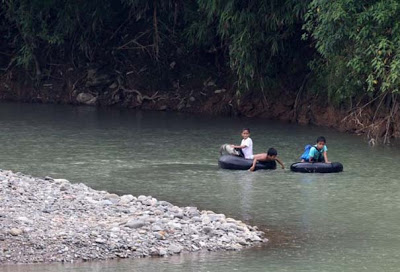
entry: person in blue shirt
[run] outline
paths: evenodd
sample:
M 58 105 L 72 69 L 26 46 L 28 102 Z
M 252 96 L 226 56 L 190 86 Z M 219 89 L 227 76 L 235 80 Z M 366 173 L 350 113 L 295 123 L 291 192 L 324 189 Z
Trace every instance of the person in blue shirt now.
M 309 151 L 309 153 L 307 157 L 309 162 L 320 162 L 331 163 L 328 159 L 327 153 L 328 149 L 326 145 L 326 141 L 325 137 L 321 136 L 317 138 L 316 145 L 312 146 Z M 302 162 L 306 162 L 307 158 L 302 158 Z

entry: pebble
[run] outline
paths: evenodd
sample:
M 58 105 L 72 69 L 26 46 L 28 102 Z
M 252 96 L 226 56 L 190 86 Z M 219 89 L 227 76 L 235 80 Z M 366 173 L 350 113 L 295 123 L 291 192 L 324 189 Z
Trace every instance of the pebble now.
M 154 235 L 157 239 L 162 240 L 166 239 L 165 238 L 165 237 L 162 233 L 156 232 Z
M 121 196 L 119 203 L 122 204 L 127 204 L 135 199 L 136 198 L 132 195 L 123 195 L 125 196 Z
M 101 200 L 100 205 L 113 205 L 113 202 L 110 200 L 107 199 L 102 201 Z
M 70 262 L 122 258 L 139 258 L 149 256 L 165 256 L 202 250 L 214 251 L 219 250 L 238 250 L 268 241 L 256 227 L 249 226 L 239 221 L 211 211 L 201 211 L 194 207 L 178 207 L 166 201 L 161 201 L 151 196 L 141 195 L 137 197 L 129 194 L 121 196 L 103 191 L 97 191 L 83 184 L 72 184 L 67 179 L 37 178 L 10 171 L 0 170 L 0 237 L 2 253 L 0 251 L 0 265 L 16 263 Z
M 163 213 L 163 211 L 157 209 L 157 210 L 154 211 L 154 214 L 157 215 L 162 215 Z
M 167 250 L 164 248 L 160 248 L 159 250 L 159 254 L 160 256 L 164 256 L 168 254 Z
M 97 243 L 102 244 L 106 243 L 106 240 L 104 239 L 98 238 L 94 241 Z
M 11 235 L 16 236 L 21 235 L 23 232 L 23 230 L 16 228 L 11 228 L 9 232 Z
M 203 232 L 207 234 L 208 233 L 209 233 L 214 229 L 210 226 L 207 226 L 203 227 Z
M 202 219 L 200 217 L 196 216 L 192 218 L 192 221 L 195 222 L 202 222 Z
M 176 244 L 172 244 L 168 247 L 168 251 L 172 253 L 175 253 L 176 254 L 181 252 L 182 251 L 182 247 L 180 245 Z
M 137 229 L 135 228 L 140 228 L 146 225 L 145 221 L 141 220 L 139 220 L 133 219 L 135 220 L 131 220 L 126 223 L 126 226 L 130 228 Z
M 156 231 L 155 232 L 163 230 L 163 228 L 161 226 L 157 225 L 153 225 L 152 227 L 152 231 Z
M 19 221 L 19 223 L 30 224 L 34 223 L 32 222 L 34 221 L 30 220 L 26 217 L 19 217 L 18 216 L 17 221 Z
M 113 227 L 111 230 L 111 232 L 119 232 L 121 229 L 118 227 Z

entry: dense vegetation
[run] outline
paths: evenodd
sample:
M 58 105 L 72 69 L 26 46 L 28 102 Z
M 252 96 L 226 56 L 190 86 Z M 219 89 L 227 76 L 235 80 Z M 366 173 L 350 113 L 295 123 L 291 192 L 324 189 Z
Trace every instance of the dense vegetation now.
M 45 0 L 2 0 L 0 14 L 0 61 L 2 72 L 6 73 L 16 67 L 23 67 L 38 81 L 51 74 L 53 64 L 68 63 L 79 66 L 102 62 L 114 67 L 130 69 L 138 62 L 147 63 L 154 76 L 161 80 L 167 78 L 172 64 L 179 63 L 186 70 L 193 66 L 210 66 L 220 73 L 233 77 L 235 89 L 239 92 L 250 90 L 260 90 L 266 93 L 274 89 L 276 84 L 283 81 L 293 82 L 292 92 L 296 92 L 306 84 L 308 90 L 319 94 L 332 104 L 343 108 L 362 109 L 365 104 L 376 104 L 377 110 L 389 113 L 386 120 L 389 125 L 398 108 L 397 97 L 400 81 L 400 0 L 269 0 L 155 0 L 151 1 L 131 0 L 108 1 L 104 0 L 79 1 Z

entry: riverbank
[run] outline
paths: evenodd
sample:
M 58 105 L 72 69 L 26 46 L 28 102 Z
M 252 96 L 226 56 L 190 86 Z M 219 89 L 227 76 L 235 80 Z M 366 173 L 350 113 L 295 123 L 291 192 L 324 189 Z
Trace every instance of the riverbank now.
M 354 106 L 334 106 L 324 97 L 311 94 L 301 88 L 297 90 L 297 84 L 282 86 L 266 95 L 259 91 L 248 91 L 239 95 L 235 92 L 235 87 L 228 78 L 219 78 L 215 75 L 204 77 L 192 75 L 184 80 L 179 78 L 171 79 L 169 84 L 162 88 L 151 87 L 141 74 L 128 72 L 124 76 L 102 69 L 75 69 L 71 67 L 64 67 L 59 71 L 63 78 L 57 79 L 51 78 L 43 81 L 38 85 L 30 81 L 23 72 L 16 73 L 12 76 L 5 74 L 0 77 L 0 100 L 33 103 L 67 104 L 97 106 L 102 107 L 117 107 L 158 111 L 169 111 L 195 113 L 224 116 L 241 116 L 262 118 L 306 125 L 314 125 L 333 128 L 339 131 L 367 135 L 371 143 L 381 141 L 388 142 L 390 138 L 400 138 L 400 114 L 395 110 L 388 112 L 381 107 L 382 101 L 378 100 L 374 102 L 360 101 Z
M 150 196 L 117 195 L 95 190 L 83 184 L 72 184 L 66 179 L 38 178 L 8 171 L 0 170 L 0 264 L 15 263 L 35 263 L 68 262 L 124 258 L 137 258 L 149 256 L 166 256 L 185 252 L 227 250 L 237 250 L 266 242 L 261 231 L 240 221 L 209 211 L 200 211 L 195 207 L 178 207 L 166 201 L 160 201 Z

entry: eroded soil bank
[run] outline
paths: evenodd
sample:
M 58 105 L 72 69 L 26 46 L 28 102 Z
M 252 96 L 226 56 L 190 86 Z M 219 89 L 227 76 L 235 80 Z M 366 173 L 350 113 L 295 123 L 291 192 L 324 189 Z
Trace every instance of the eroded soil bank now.
M 229 80 L 216 77 L 203 78 L 188 74 L 186 80 L 173 80 L 163 88 L 155 88 L 145 80 L 141 80 L 140 72 L 135 71 L 125 72 L 123 75 L 100 68 L 94 68 L 76 69 L 72 67 L 63 67 L 58 69 L 58 77 L 53 76 L 43 79 L 39 83 L 32 81 L 26 73 L 9 72 L 0 77 L 0 100 L 36 103 L 45 103 L 78 104 L 94 106 L 109 106 L 162 111 L 175 111 L 216 115 L 258 117 L 302 124 L 310 124 L 329 127 L 342 131 L 360 134 L 366 134 L 372 144 L 380 140 L 400 137 L 400 116 L 398 112 L 398 106 L 395 102 L 391 112 L 382 110 L 382 104 L 387 103 L 387 99 L 370 102 L 362 101 L 353 106 L 331 106 L 324 97 L 308 93 L 301 88 L 297 91 L 293 91 L 290 86 L 282 86 L 265 94 L 259 91 L 248 91 L 240 95 L 235 92 L 233 84 Z

